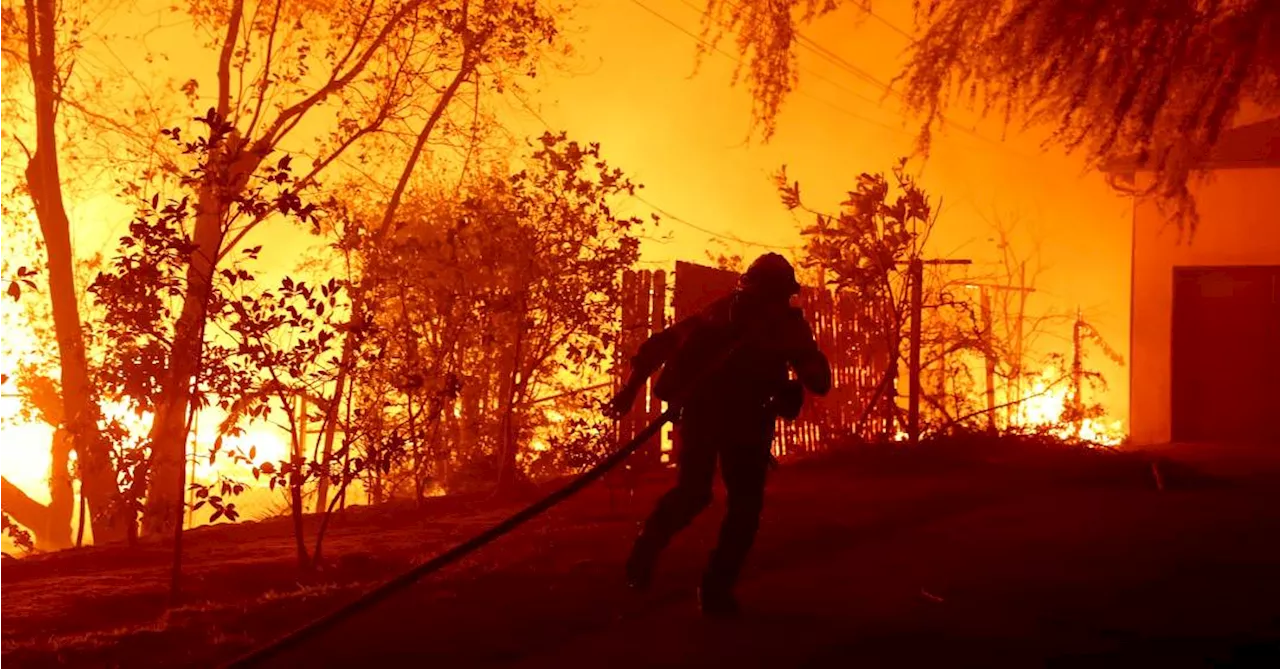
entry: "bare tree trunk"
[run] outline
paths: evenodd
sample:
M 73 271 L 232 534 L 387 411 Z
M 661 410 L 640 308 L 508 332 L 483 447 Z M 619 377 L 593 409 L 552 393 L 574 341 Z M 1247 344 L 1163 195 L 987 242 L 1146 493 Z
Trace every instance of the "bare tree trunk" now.
M 351 315 L 343 331 L 343 347 L 334 384 L 334 391 L 325 408 L 325 415 L 323 420 L 324 432 L 321 461 L 325 468 L 330 460 L 336 438 L 338 416 L 344 394 L 350 395 L 348 388 L 349 377 L 355 363 L 357 353 L 363 341 L 363 325 L 360 321 L 363 316 L 365 294 L 368 289 L 368 280 L 366 276 L 352 287 Z M 317 487 L 317 509 L 326 508 L 328 493 L 328 479 L 322 476 Z M 349 453 L 345 461 L 350 462 Z M 381 240 L 381 233 L 375 239 Z
M 501 402 L 501 417 L 497 489 L 501 492 L 510 491 L 520 480 L 517 461 L 518 447 L 515 426 L 515 400 L 519 383 L 517 378 L 520 374 L 525 330 L 523 324 L 525 310 L 522 306 L 515 318 L 511 365 L 504 375 Z
M 169 359 L 168 372 L 150 434 L 152 449 L 149 466 L 149 481 L 143 527 L 145 533 L 167 533 L 177 515 L 174 509 L 182 503 L 181 495 L 176 495 L 175 481 L 183 478 L 185 445 L 187 436 L 187 414 L 190 402 L 192 381 L 197 377 L 203 349 L 203 327 L 213 287 L 214 260 L 223 239 L 222 220 L 226 205 L 217 184 L 207 183 L 200 190 L 193 242 L 195 246 L 187 270 L 187 291 L 177 324 Z M 225 149 L 215 149 L 209 160 L 216 165 Z
M 184 532 L 183 519 L 185 504 L 180 504 L 175 508 L 176 515 L 173 526 L 173 546 L 170 576 L 169 607 L 176 608 L 179 604 L 181 599 L 182 583 L 183 537 Z M 185 468 L 186 450 L 184 441 L 183 454 L 184 466 L 178 482 L 176 494 L 180 502 L 185 494 L 187 480 L 185 476 Z M 194 406 L 188 417 L 187 433 L 191 433 L 198 411 Z
M 351 456 L 352 444 L 350 432 L 344 430 L 344 439 L 342 451 L 343 457 L 341 488 L 338 496 L 340 500 L 340 509 L 345 510 L 346 506 L 347 490 L 354 475 L 351 471 Z M 345 420 L 349 430 L 352 417 L 352 404 L 354 400 L 355 386 L 352 382 L 346 398 Z
M 0 478 L 0 494 L 3 498 L 3 510 L 15 521 L 32 531 L 37 548 L 44 550 L 56 550 L 70 545 L 70 524 L 65 530 L 66 544 L 59 544 L 55 535 L 50 533 L 51 526 L 55 523 L 55 517 L 50 505 L 46 505 L 36 501 L 6 478 Z
M 77 522 L 77 529 L 76 533 L 75 546 L 79 548 L 83 546 L 84 535 L 86 524 L 86 517 L 87 511 L 86 496 L 82 493 L 79 497 L 79 510 Z
M 1083 366 L 1082 335 L 1084 323 L 1078 308 L 1076 318 L 1073 327 L 1072 339 L 1073 349 L 1071 367 L 1071 381 L 1069 397 L 1070 404 L 1069 411 L 1073 428 L 1074 437 L 1078 439 L 1081 433 L 1084 414 L 1083 391 Z
M 72 447 L 79 454 L 82 489 L 88 498 L 93 521 L 92 530 L 96 541 L 101 543 L 122 540 L 131 515 L 119 501 L 120 497 L 109 446 L 97 426 L 100 413 L 89 377 L 74 277 L 74 260 L 67 214 L 60 182 L 56 128 L 56 32 L 55 0 L 27 0 L 28 50 L 35 91 L 36 148 L 27 165 L 26 176 L 46 247 L 50 296 L 59 355 L 65 427 Z M 61 495 L 54 503 L 61 505 L 64 501 Z
M 42 550 L 57 550 L 73 546 L 71 526 L 75 505 L 75 494 L 69 464 L 69 458 L 72 447 L 70 437 L 65 429 L 59 427 L 52 436 L 50 445 L 52 460 L 49 481 L 50 503 L 45 505 L 33 500 L 23 491 L 7 480 L 3 479 L 4 508 L 14 520 L 32 531 L 37 547 Z
M 75 508 L 76 498 L 70 468 L 70 455 L 73 445 L 67 430 L 59 427 L 51 438 L 51 469 L 49 483 L 50 495 L 49 518 L 43 534 L 48 547 L 52 549 L 71 547 L 71 523 Z
M 346 388 L 349 373 L 353 365 L 357 348 L 359 344 L 351 330 L 355 325 L 354 320 L 363 307 L 362 291 L 357 291 L 352 297 L 352 320 L 348 325 L 344 335 L 343 348 L 335 381 L 334 393 L 325 407 L 323 444 L 321 456 L 322 469 L 327 473 L 328 467 L 336 437 L 339 410 Z M 329 484 L 327 475 L 322 475 L 317 485 L 317 509 L 326 508 Z M 349 456 L 345 459 L 349 462 Z
M 386 208 L 380 225 L 374 232 L 369 243 L 375 246 L 383 241 L 389 233 L 409 181 L 429 138 L 445 110 L 456 94 L 460 86 L 474 72 L 476 64 L 470 57 L 471 44 L 466 46 L 468 50 L 455 77 L 441 95 L 418 136 Z M 326 409 L 325 422 L 325 438 L 321 462 L 327 463 L 334 443 L 339 409 L 350 371 L 355 362 L 355 357 L 363 340 L 363 327 L 357 322 L 362 316 L 366 292 L 371 288 L 371 281 L 367 274 L 352 287 L 351 319 L 343 330 L 343 349 L 333 395 Z M 317 508 L 324 508 L 327 500 L 327 483 L 322 481 L 318 491 Z
M 1013 388 L 1013 397 L 1019 402 L 1015 407 L 1016 411 L 1021 414 L 1023 366 L 1025 358 L 1024 351 L 1023 328 L 1025 317 L 1025 309 L 1027 297 L 1026 272 L 1026 264 L 1024 260 L 1019 265 L 1019 275 L 1018 286 L 1023 290 L 1020 290 L 1018 311 L 1015 326 L 1014 341 Z M 1010 425 L 1014 424 L 1014 418 L 1012 414 L 1009 420 Z M 1021 425 L 1021 417 L 1016 420 Z
M 305 456 L 300 441 L 295 437 L 293 441 L 292 463 L 293 467 L 289 477 L 291 508 L 291 514 L 294 530 L 295 544 L 299 569 L 304 570 L 308 569 L 310 565 L 304 534 L 305 529 L 303 492 Z

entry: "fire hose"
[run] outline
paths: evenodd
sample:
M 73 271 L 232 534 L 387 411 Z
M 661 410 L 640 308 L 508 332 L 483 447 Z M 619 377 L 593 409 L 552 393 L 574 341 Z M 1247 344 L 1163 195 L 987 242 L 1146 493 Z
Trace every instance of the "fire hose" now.
M 478 535 L 431 559 L 383 583 L 349 604 L 271 643 L 233 661 L 226 667 L 243 667 L 254 666 L 271 659 L 343 621 L 371 607 L 429 574 L 436 572 L 511 531 L 585 488 L 624 461 L 678 414 L 679 406 L 671 406 L 623 446 L 572 481 Z
M 426 576 L 454 563 L 576 494 L 620 464 L 679 415 L 684 398 L 689 397 L 702 382 L 723 366 L 742 344 L 742 339 L 735 338 L 683 388 L 677 401 L 668 402 L 668 408 L 625 444 L 588 470 L 565 485 L 485 531 L 433 558 L 383 583 L 346 605 L 290 633 L 246 654 L 224 666 L 229 667 L 251 667 L 270 660 L 361 612 L 365 611 Z

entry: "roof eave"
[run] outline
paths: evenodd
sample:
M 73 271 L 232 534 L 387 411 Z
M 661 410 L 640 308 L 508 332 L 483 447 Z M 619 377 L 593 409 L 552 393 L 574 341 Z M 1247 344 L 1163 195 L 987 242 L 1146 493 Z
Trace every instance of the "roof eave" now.
M 1280 159 L 1263 159 L 1259 160 L 1206 161 L 1196 165 L 1194 171 L 1210 171 L 1234 169 L 1271 169 L 1280 168 Z M 1102 172 L 1112 174 L 1132 174 L 1153 172 L 1154 168 L 1132 161 L 1116 161 L 1112 163 L 1103 164 L 1100 168 Z

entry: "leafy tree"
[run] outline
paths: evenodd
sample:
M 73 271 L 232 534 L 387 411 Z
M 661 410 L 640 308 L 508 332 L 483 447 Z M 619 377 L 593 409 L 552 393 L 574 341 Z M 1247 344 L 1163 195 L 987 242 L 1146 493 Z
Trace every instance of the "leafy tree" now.
M 510 487 L 519 481 L 517 430 L 520 418 L 518 407 L 546 389 L 564 390 L 562 379 L 598 378 L 604 373 L 619 301 L 618 276 L 638 259 L 638 240 L 629 233 L 643 221 L 613 214 L 611 202 L 634 193 L 637 186 L 602 159 L 599 144 L 582 145 L 548 133 L 541 136 L 529 167 L 508 180 L 508 189 L 496 189 L 500 198 L 512 201 L 519 216 L 512 227 L 514 260 L 509 265 L 508 285 L 499 288 L 504 310 L 503 318 L 511 327 L 511 365 L 505 366 L 502 416 L 504 423 L 500 454 L 499 487 Z
M 1026 401 L 1065 389 L 1069 402 L 1055 422 L 1027 424 L 1008 416 L 1000 429 L 1018 433 L 1029 432 L 1085 441 L 1106 435 L 1084 432 L 1106 413 L 1098 403 L 1086 401 L 1085 395 L 1106 386 L 1101 374 L 1085 367 L 1085 344 L 1096 344 L 1113 362 L 1122 362 L 1082 317 L 1051 312 L 1030 316 L 1014 291 L 1000 293 L 986 311 L 974 299 L 976 285 L 998 281 L 1008 288 L 1029 288 L 1025 261 L 1010 252 L 1008 226 L 995 225 L 1001 242 L 1003 275 L 953 277 L 940 266 L 923 273 L 921 345 L 921 425 L 934 434 L 968 430 L 998 429 L 993 410 L 1015 410 Z M 885 374 L 867 404 L 858 436 L 890 437 L 901 417 L 895 402 L 900 393 L 898 381 L 910 345 L 905 331 L 910 324 L 908 263 L 921 255 L 937 217 L 938 207 L 906 171 L 904 158 L 889 174 L 862 174 L 837 213 L 831 214 L 804 206 L 798 183 L 788 183 L 784 169 L 775 177 L 785 207 L 804 210 L 814 215 L 814 224 L 800 231 L 807 238 L 801 265 L 822 277 L 837 293 L 846 292 L 871 307 L 861 311 L 853 329 L 865 337 L 854 345 L 867 348 L 884 361 Z M 1048 380 L 1030 363 L 1033 339 L 1060 325 L 1071 325 L 1075 344 L 1070 359 L 1058 352 L 1038 358 L 1058 374 Z M 994 376 L 1005 384 L 1005 401 L 989 409 L 984 397 L 986 381 L 976 374 L 989 362 Z
M 538 139 L 522 170 L 506 175 L 488 172 L 475 176 L 455 203 L 422 199 L 411 201 L 388 244 L 364 248 L 365 283 L 383 310 L 373 318 L 382 341 L 380 362 L 364 369 L 379 376 L 362 382 L 376 394 L 381 387 L 405 398 L 399 416 L 413 434 L 416 494 L 421 494 L 427 473 L 444 482 L 449 468 L 485 470 L 506 489 L 522 480 L 521 453 L 537 420 L 526 409 L 537 395 L 562 391 L 602 372 L 615 327 L 619 272 L 636 261 L 639 243 L 631 231 L 642 221 L 614 214 L 614 201 L 633 193 L 636 186 L 602 159 L 598 144 L 583 145 L 549 133 Z M 434 454 L 421 449 L 434 444 Z
M 305 453 L 307 403 L 330 381 L 340 350 L 334 316 L 342 296 L 342 286 L 335 278 L 315 286 L 285 276 L 275 290 L 255 291 L 227 304 L 228 328 L 235 338 L 235 378 L 250 379 L 250 388 L 234 406 L 233 416 L 255 415 L 264 416 L 276 410 L 285 417 L 290 439 L 290 456 L 286 461 L 256 463 L 255 476 L 268 473 L 271 489 L 280 483 L 287 487 L 299 566 L 305 569 L 310 565 L 304 534 L 304 485 L 310 480 L 331 477 L 315 454 Z M 252 282 L 254 278 L 247 273 L 225 270 L 227 277 L 238 276 L 243 281 Z M 224 509 L 215 506 L 215 516 L 228 515 Z M 223 421 L 223 433 L 235 423 Z M 294 411 L 296 404 L 302 404 L 303 411 Z M 251 451 L 247 459 L 252 464 L 254 455 Z
M 406 184 L 428 140 L 463 83 L 479 75 L 482 65 L 529 66 L 536 58 L 540 44 L 554 36 L 554 24 L 533 4 L 504 0 L 454 5 L 414 1 L 389 4 L 356 2 L 327 5 L 323 12 L 293 4 L 294 15 L 281 17 L 283 5 L 277 1 L 271 21 L 250 22 L 243 0 L 234 0 L 229 14 L 202 14 L 196 4 L 196 21 L 207 21 L 226 30 L 220 45 L 217 104 L 206 117 L 219 138 L 196 188 L 196 214 L 191 237 L 194 249 L 186 274 L 187 288 L 176 324 L 162 394 L 150 437 L 152 449 L 146 523 L 151 532 L 171 526 L 180 502 L 173 481 L 181 481 L 189 387 L 198 370 L 202 352 L 202 335 L 218 262 L 252 229 L 276 211 L 271 209 L 247 212 L 234 207 L 237 198 L 268 158 L 303 120 L 322 111 L 327 98 L 338 97 L 344 118 L 338 124 L 338 135 L 322 145 L 310 171 L 299 179 L 299 187 L 309 186 L 316 174 L 344 154 L 365 136 L 386 130 L 393 113 L 399 113 L 403 123 L 420 128 L 383 221 L 392 220 Z M 322 45 L 327 74 L 312 88 L 311 44 Z M 248 98 L 233 99 L 232 72 L 252 82 Z M 260 59 L 244 58 L 241 39 L 266 45 Z M 425 106 L 431 111 L 418 126 L 411 110 Z M 340 382 L 332 405 L 342 396 Z
M 512 0 L 462 0 L 446 3 L 386 0 L 315 3 L 278 0 L 232 0 L 226 3 L 197 2 L 184 6 L 197 34 L 213 36 L 207 46 L 216 57 L 216 68 L 203 79 L 213 106 L 198 119 L 207 129 L 200 173 L 189 182 L 193 215 L 182 233 L 191 246 L 177 253 L 182 263 L 180 303 L 169 315 L 171 333 L 150 345 L 163 345 L 164 366 L 147 381 L 159 392 L 149 395 L 154 418 L 148 439 L 149 455 L 129 484 L 133 498 L 145 500 L 145 529 L 154 533 L 173 526 L 180 514 L 180 484 L 193 384 L 199 375 L 215 279 L 227 259 L 257 227 L 291 213 L 276 207 L 244 210 L 245 190 L 269 170 L 281 149 L 302 147 L 311 164 L 296 180 L 295 192 L 314 187 L 346 155 L 378 172 L 384 166 L 401 179 L 384 218 L 391 219 L 409 177 L 435 132 L 449 123 L 449 108 L 463 86 L 474 86 L 478 95 L 483 81 L 498 82 L 510 71 L 529 74 L 556 32 L 554 19 L 534 3 Z M 21 15 L 5 4 L 5 61 L 25 62 L 12 35 L 28 35 L 31 55 L 26 58 L 37 93 L 33 112 L 38 138 L 28 174 L 48 246 L 50 279 L 63 365 L 62 390 L 80 409 L 66 412 L 79 439 L 91 440 L 95 448 L 78 447 L 86 471 L 85 492 L 117 490 L 105 440 L 97 432 L 97 405 L 77 348 L 83 340 L 70 270 L 72 263 L 67 218 L 58 196 L 56 111 L 68 107 L 100 123 L 104 134 L 119 133 L 116 162 L 139 151 L 156 153 L 127 189 L 135 196 L 153 189 L 159 179 L 184 176 L 181 151 L 133 140 L 155 136 L 158 130 L 179 139 L 186 126 L 174 126 L 159 112 L 122 122 L 114 108 L 96 109 L 92 96 L 66 94 L 72 71 L 74 50 L 88 38 L 87 24 L 56 15 L 56 3 L 31 0 Z M 157 97 L 195 101 L 201 96 L 201 73 Z M 94 537 L 103 542 L 126 535 L 133 516 L 126 510 L 114 519 L 116 533 L 104 526 Z M 104 513 L 113 502 L 99 501 L 94 514 Z M 316 136 L 315 127 L 331 128 Z
M 918 256 L 936 220 L 935 209 L 924 191 L 905 170 L 906 159 L 902 159 L 889 174 L 861 174 L 836 214 L 806 207 L 801 200 L 799 182 L 788 183 L 784 167 L 775 178 L 784 206 L 791 210 L 804 209 L 814 216 L 814 224 L 800 230 L 806 239 L 801 266 L 816 271 L 836 293 L 848 292 L 867 305 L 854 329 L 864 334 L 863 343 L 884 360 L 884 375 L 869 401 L 863 422 L 876 419 L 874 432 L 889 437 L 896 419 L 894 400 L 899 367 L 907 344 L 905 330 L 910 321 L 907 261 Z M 857 426 L 862 434 L 864 425 Z
M 1157 174 L 1148 192 L 1182 204 L 1182 213 L 1193 214 L 1186 184 L 1197 159 L 1207 154 L 1245 100 L 1273 107 L 1280 99 L 1280 5 L 1268 0 L 1225 2 L 1218 0 L 915 0 L 916 36 L 908 48 L 909 60 L 899 78 L 906 110 L 924 116 L 921 145 L 927 151 L 931 130 L 941 122 L 945 110 L 959 98 L 977 103 L 984 113 L 999 111 L 1007 123 L 1046 124 L 1057 128 L 1050 141 L 1071 151 L 1081 147 L 1092 164 L 1137 157 Z M 755 115 L 769 136 L 782 103 L 798 81 L 795 48 L 799 26 L 842 6 L 871 9 L 871 0 L 708 0 L 703 29 L 712 40 L 732 32 L 748 67 L 750 88 L 756 100 Z
M 46 258 L 45 271 L 60 364 L 58 391 L 61 396 L 60 428 L 77 455 L 83 494 L 88 498 L 94 536 L 102 542 L 121 538 L 126 534 L 127 516 L 122 506 L 110 457 L 110 446 L 99 428 L 101 413 L 90 375 L 75 277 L 70 225 L 64 198 L 58 139 L 59 103 L 65 97 L 63 87 L 67 71 L 74 66 L 74 42 L 59 44 L 59 26 L 69 23 L 58 4 L 50 0 L 25 0 L 20 16 L 12 4 L 4 6 L 5 61 L 25 64 L 32 84 L 31 111 L 34 118 L 34 149 L 17 139 L 26 157 L 24 176 L 40 227 Z M 56 497 L 62 516 L 68 507 L 61 493 Z M 16 284 L 11 283 L 9 293 L 14 296 Z M 54 477 L 61 481 L 63 476 L 55 470 Z
M 589 440 L 599 429 L 576 417 L 559 426 L 547 416 L 566 405 L 530 401 L 532 394 L 558 390 L 590 373 L 601 375 L 616 320 L 618 274 L 636 260 L 638 242 L 628 232 L 641 221 L 612 214 L 612 203 L 635 187 L 600 157 L 599 149 L 547 134 L 516 174 L 481 173 L 456 198 L 442 191 L 410 194 L 384 239 L 343 234 L 339 245 L 352 244 L 360 260 L 358 278 L 307 283 L 286 276 L 278 286 L 264 291 L 251 271 L 233 264 L 219 272 L 208 321 L 221 335 L 210 336 L 196 385 L 195 406 L 217 405 L 225 414 L 210 461 L 220 457 L 251 467 L 254 478 L 288 491 L 300 568 L 318 566 L 328 520 L 351 483 L 362 480 L 375 503 L 393 496 L 422 498 L 428 486 L 443 487 L 470 463 L 488 462 L 490 487 L 503 466 L 540 473 L 572 466 L 599 444 Z M 175 233 L 191 215 L 185 198 L 162 203 L 147 201 L 129 240 L 146 239 L 145 250 L 120 253 L 113 272 L 104 272 L 94 287 L 95 295 L 118 304 L 108 322 L 125 324 L 112 338 L 137 338 L 137 307 L 153 293 L 131 290 L 140 275 L 188 248 Z M 223 448 L 222 437 L 240 434 L 245 420 L 282 417 L 293 440 L 290 457 L 260 462 L 255 453 Z M 233 498 L 248 484 L 225 476 L 214 482 L 191 482 L 198 508 L 209 507 L 211 520 L 238 518 Z M 288 161 L 283 158 L 239 206 L 251 209 L 280 206 L 276 200 L 296 192 Z M 323 518 L 310 556 L 304 538 L 305 488 L 322 481 L 337 487 L 336 496 L 313 507 Z M 378 219 L 384 203 L 334 202 L 330 225 L 359 230 L 363 211 Z M 329 456 L 303 449 L 301 420 L 320 421 L 323 434 L 343 434 L 342 445 Z M 324 392 L 347 369 L 347 416 L 335 427 L 323 422 L 333 413 Z M 551 445 L 565 450 L 552 459 L 530 455 L 533 433 L 549 429 Z M 353 341 L 359 365 L 344 369 L 341 360 Z M 318 407 L 315 414 L 293 412 L 299 399 Z M 363 291 L 363 312 L 348 291 L 353 284 Z M 179 276 L 180 259 L 155 275 Z M 284 208 L 305 219 L 308 205 L 295 204 Z M 150 284 L 167 294 L 167 280 L 153 277 Z M 163 323 L 166 306 L 151 304 Z M 479 419 L 474 429 L 462 429 L 466 419 Z M 151 378 L 146 374 L 123 373 L 120 378 Z M 137 391 L 154 395 L 153 384 Z
M 331 476 L 302 448 L 306 433 L 293 409 L 298 399 L 314 401 L 331 381 L 339 350 L 337 325 L 346 302 L 342 283 L 334 278 L 313 286 L 285 275 L 274 289 L 264 289 L 249 264 L 257 260 L 262 247 L 250 247 L 223 262 L 210 294 L 202 356 L 194 382 L 184 431 L 189 434 L 197 413 L 214 406 L 224 415 L 208 462 L 229 461 L 251 469 L 255 479 L 265 474 L 270 487 L 287 489 L 294 525 L 299 565 L 303 570 L 313 565 L 305 543 L 303 488 L 310 481 Z M 172 344 L 174 315 L 181 307 L 187 288 L 183 278 L 195 249 L 185 233 L 196 214 L 191 193 L 222 138 L 211 128 L 209 137 L 186 142 L 179 132 L 170 132 L 172 141 L 181 144 L 194 165 L 174 196 L 163 201 L 158 195 L 139 202 L 138 211 L 111 262 L 104 266 L 89 287 L 99 318 L 90 339 L 111 343 L 101 346 L 103 364 L 94 379 L 106 398 L 125 403 L 139 415 L 154 411 L 164 392 L 161 382 Z M 317 209 L 301 200 L 289 157 L 284 155 L 252 178 L 235 201 L 235 208 L 245 212 L 273 211 L 310 224 Z M 146 470 L 152 446 L 143 435 L 131 435 L 118 426 L 107 426 L 117 449 L 116 467 L 128 501 L 139 511 L 146 494 Z M 223 438 L 242 435 L 247 420 L 268 421 L 282 414 L 292 442 L 287 459 L 259 461 L 255 450 L 222 449 Z M 231 498 L 246 490 L 246 483 L 223 474 L 214 482 L 176 482 L 196 496 L 193 511 L 208 506 L 210 522 L 237 519 L 240 513 Z M 172 597 L 180 594 L 181 546 L 180 518 L 176 518 Z

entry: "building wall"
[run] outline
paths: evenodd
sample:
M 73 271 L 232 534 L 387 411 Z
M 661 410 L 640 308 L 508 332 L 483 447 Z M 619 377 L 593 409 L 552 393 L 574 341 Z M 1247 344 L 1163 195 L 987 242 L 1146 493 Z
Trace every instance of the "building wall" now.
M 1201 221 L 1193 237 L 1179 241 L 1179 231 L 1165 219 L 1154 202 L 1137 202 L 1134 212 L 1132 311 L 1130 358 L 1130 437 L 1136 445 L 1168 443 L 1171 433 L 1171 346 L 1173 286 L 1173 267 L 1187 266 L 1280 265 L 1280 169 L 1221 169 L 1204 182 L 1193 186 Z M 1149 177 L 1139 174 L 1139 187 Z

